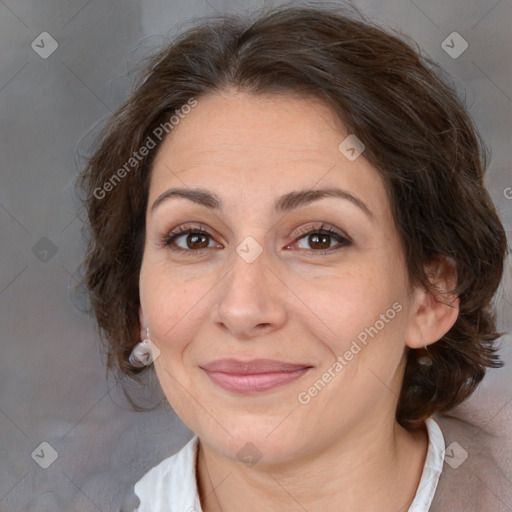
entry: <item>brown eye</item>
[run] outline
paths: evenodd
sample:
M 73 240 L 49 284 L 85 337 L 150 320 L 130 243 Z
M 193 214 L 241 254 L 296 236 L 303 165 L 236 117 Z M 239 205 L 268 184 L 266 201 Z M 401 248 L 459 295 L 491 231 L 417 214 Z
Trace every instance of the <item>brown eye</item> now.
M 297 241 L 299 248 L 309 250 L 315 252 L 331 250 L 335 250 L 343 247 L 350 246 L 351 242 L 345 237 L 339 233 L 331 229 L 320 228 L 318 229 L 312 230 L 301 237 Z M 305 242 L 301 248 L 299 242 Z M 331 244 L 335 241 L 335 245 Z
M 331 235 L 321 234 L 313 234 L 308 236 L 308 242 L 311 247 L 317 249 L 326 249 L 330 248 L 331 240 Z
M 170 233 L 163 241 L 164 245 L 175 251 L 199 251 L 216 245 L 209 245 L 213 241 L 210 234 L 203 230 L 190 228 L 181 228 L 174 232 Z
M 208 235 L 200 233 L 190 233 L 185 237 L 187 247 L 191 249 L 202 249 L 208 247 L 209 242 L 208 241 Z

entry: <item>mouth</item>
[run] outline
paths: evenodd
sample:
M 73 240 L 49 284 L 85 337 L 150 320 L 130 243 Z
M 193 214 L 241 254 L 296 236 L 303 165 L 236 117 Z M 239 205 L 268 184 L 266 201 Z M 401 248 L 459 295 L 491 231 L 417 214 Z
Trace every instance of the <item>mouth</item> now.
M 263 392 L 283 386 L 292 382 L 298 379 L 310 371 L 314 367 L 306 364 L 296 364 L 266 359 L 262 359 L 247 361 L 240 361 L 233 359 L 222 359 L 200 366 L 212 382 L 223 389 L 232 392 L 250 394 Z

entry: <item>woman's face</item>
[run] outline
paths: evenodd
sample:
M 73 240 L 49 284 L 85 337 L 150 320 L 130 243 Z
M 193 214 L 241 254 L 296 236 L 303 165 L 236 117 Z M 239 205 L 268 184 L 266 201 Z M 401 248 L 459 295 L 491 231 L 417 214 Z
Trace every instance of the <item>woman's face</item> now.
M 147 322 L 152 340 L 161 352 L 155 363 L 158 378 L 169 403 L 190 429 L 218 453 L 233 459 L 259 459 L 270 464 L 295 460 L 328 448 L 341 439 L 370 431 L 386 417 L 393 421 L 402 378 L 404 349 L 413 328 L 414 300 L 408 286 L 404 258 L 382 179 L 362 154 L 354 159 L 360 149 L 351 139 L 340 145 L 349 134 L 327 106 L 319 101 L 289 96 L 257 96 L 231 91 L 198 99 L 198 104 L 174 128 L 157 153 L 150 185 L 144 254 L 140 276 L 142 336 Z

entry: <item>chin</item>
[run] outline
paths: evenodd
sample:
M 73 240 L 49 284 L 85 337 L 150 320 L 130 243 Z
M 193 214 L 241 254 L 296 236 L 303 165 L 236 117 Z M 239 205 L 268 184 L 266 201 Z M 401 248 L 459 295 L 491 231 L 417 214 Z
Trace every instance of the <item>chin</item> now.
M 290 432 L 290 425 L 285 425 L 286 421 L 279 426 L 279 421 L 269 421 L 262 418 L 258 421 L 252 418 L 231 425 L 227 430 L 231 433 L 232 437 L 222 429 L 214 433 L 210 431 L 204 436 L 198 435 L 218 453 L 227 458 L 245 463 L 249 467 L 255 464 L 274 465 L 288 462 L 294 459 L 298 453 L 303 452 L 306 448 L 304 441 L 304 435 L 298 431 Z M 282 422 L 284 417 L 279 420 Z

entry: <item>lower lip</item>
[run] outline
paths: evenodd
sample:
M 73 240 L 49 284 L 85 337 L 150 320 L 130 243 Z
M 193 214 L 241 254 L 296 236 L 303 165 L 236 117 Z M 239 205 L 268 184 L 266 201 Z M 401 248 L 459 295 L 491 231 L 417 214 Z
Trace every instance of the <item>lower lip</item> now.
M 211 380 L 220 387 L 228 391 L 247 394 L 263 392 L 283 386 L 296 380 L 308 372 L 312 368 L 302 368 L 297 370 L 291 371 L 274 372 L 255 374 L 231 374 L 220 372 L 213 372 L 205 371 Z

